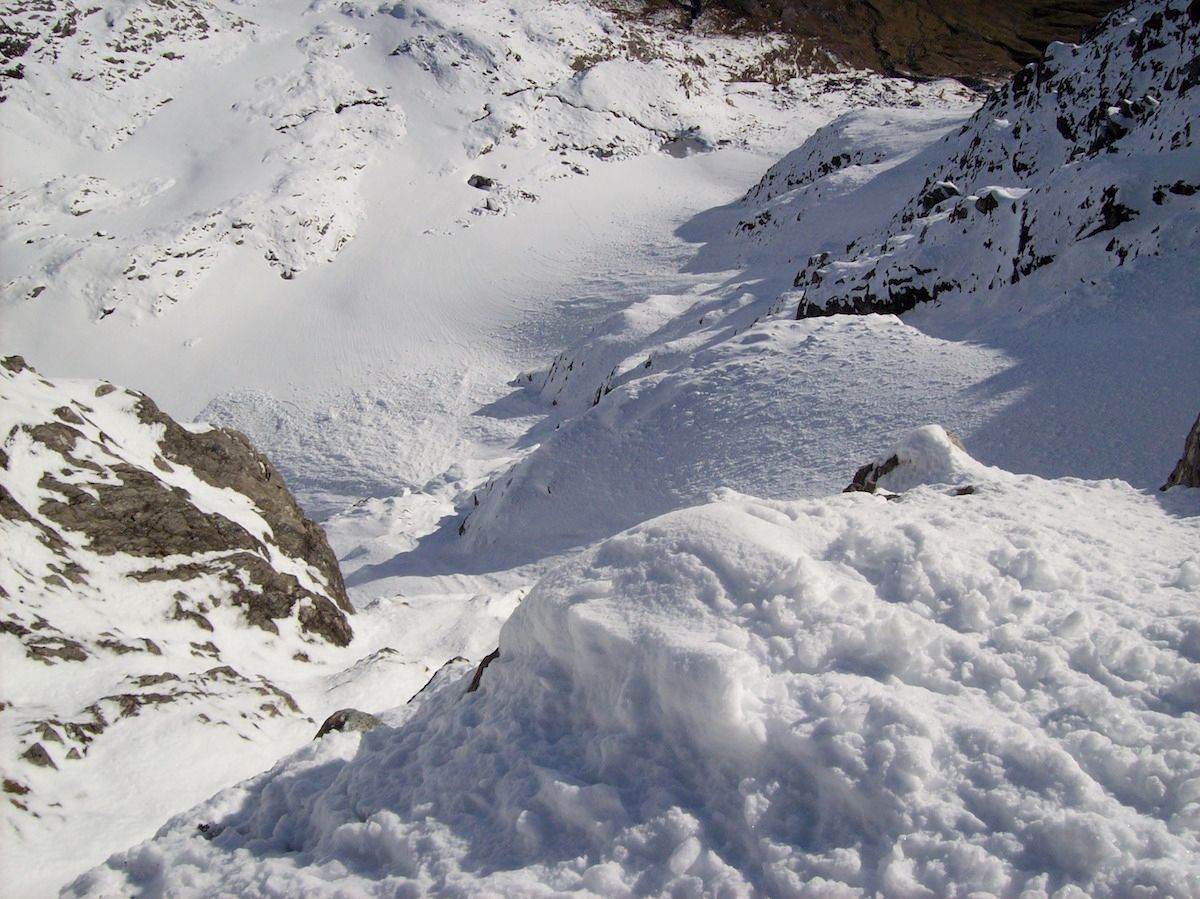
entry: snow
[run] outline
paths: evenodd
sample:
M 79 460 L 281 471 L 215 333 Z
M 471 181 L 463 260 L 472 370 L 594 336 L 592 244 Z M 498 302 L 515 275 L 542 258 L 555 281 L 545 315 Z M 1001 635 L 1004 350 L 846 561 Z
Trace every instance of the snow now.
M 480 508 L 467 508 L 464 539 L 468 553 L 519 554 L 523 548 L 564 549 L 581 546 L 668 510 L 697 502 L 719 485 L 762 496 L 821 494 L 841 489 L 857 463 L 852 447 L 871 446 L 881 433 L 938 419 L 954 430 L 970 432 L 996 413 L 1002 401 L 970 401 L 978 381 L 1005 371 L 1007 359 L 989 349 L 931 338 L 891 317 L 796 322 L 772 319 L 734 334 L 762 306 L 752 302 L 726 316 L 710 310 L 728 302 L 721 298 L 686 306 L 673 324 L 706 322 L 693 351 L 673 366 L 671 356 L 690 349 L 682 340 L 657 342 L 636 354 L 626 380 L 618 376 L 596 406 L 547 432 L 537 449 L 479 493 Z M 592 353 L 575 371 L 576 380 L 596 375 Z M 914 382 L 923 389 L 907 393 Z
M 972 97 L 953 83 L 916 85 L 856 74 L 797 79 L 781 88 L 727 80 L 773 48 L 767 43 L 650 31 L 584 3 L 314 4 L 301 11 L 281 0 L 198 5 L 209 20 L 232 14 L 252 25 L 220 33 L 228 59 L 213 69 L 201 55 L 168 64 L 150 50 L 148 73 L 115 83 L 88 112 L 110 131 L 131 132 L 109 151 L 88 151 L 77 146 L 86 118 L 58 120 L 43 100 L 82 105 L 98 86 L 70 78 L 75 63 L 33 64 L 1 109 L 15 144 L 0 227 L 7 249 L 0 262 L 1 347 L 58 376 L 100 377 L 146 390 L 177 419 L 202 415 L 242 429 L 263 446 L 310 506 L 326 513 L 364 495 L 390 496 L 398 485 L 418 488 L 487 442 L 510 443 L 512 432 L 472 414 L 500 396 L 511 375 L 576 339 L 584 284 L 613 306 L 657 280 L 674 278 L 687 247 L 669 236 L 680 220 L 731 198 L 775 156 L 842 110 L 861 104 L 928 103 L 964 110 Z M 668 138 L 695 125 L 720 152 L 675 159 L 657 151 Z M 143 122 L 133 92 L 153 89 L 172 98 Z M 487 194 L 466 185 L 476 172 L 497 179 L 498 189 Z M 89 65 L 102 68 L 104 32 L 94 35 Z M 639 46 L 639 60 L 623 60 L 628 42 Z M 696 73 L 691 89 L 680 88 L 682 73 Z M 98 15 L 81 17 L 88 29 L 101 27 Z M 325 423 L 356 431 L 337 438 Z
M 172 413 L 240 427 L 268 454 L 330 536 L 356 607 L 354 643 L 297 668 L 281 645 L 221 644 L 293 694 L 308 718 L 255 731 L 122 723 L 75 773 L 34 771 L 5 749 L 0 762 L 65 807 L 34 824 L 4 808 L 23 833 L 0 852 L 7 888 L 42 896 L 118 852 L 67 890 L 78 895 L 535 895 L 566 891 L 604 895 L 1186 895 L 1197 893 L 1199 546 L 1195 490 L 1155 494 L 1196 414 L 1195 165 L 1195 94 L 1166 94 L 1155 79 L 1184 65 L 1196 30 L 1176 15 L 1177 41 L 1133 53 L 1158 2 L 1115 18 L 1101 48 L 1051 47 L 1056 74 L 1079 93 L 1005 90 L 983 107 L 959 85 L 894 81 L 858 73 L 796 77 L 777 86 L 731 81 L 772 45 L 647 29 L 583 2 L 375 3 L 183 2 L 213 24 L 209 40 L 158 45 L 101 76 L 107 14 L 81 18 L 88 43 L 30 52 L 25 81 L 5 80 L 0 343 L 54 377 L 107 378 L 145 390 Z M 793 320 L 802 299 L 835 294 L 829 272 L 874 283 L 911 265 L 954 274 L 962 287 L 904 314 Z M 3 698 L 34 714 L 43 688 L 66 715 L 95 697 L 8 665 Z M 1037 211 L 1034 248 L 1058 256 L 1013 284 L 991 274 L 1019 254 L 1021 209 Z M 349 705 L 381 715 L 388 728 L 309 742 L 321 715 Z M 862 462 L 895 454 L 903 463 L 880 483 L 901 498 L 837 494 Z M 1075 240 L 1113 184 L 1141 213 L 1111 233 Z M 1111 120 L 1126 130 L 1110 152 L 1070 155 Z M 130 599 L 139 632 L 164 634 L 161 614 Z M 44 563 L 25 534 L 0 567 Z M 477 693 L 462 695 L 475 664 L 500 645 Z M 254 712 L 217 689 L 196 708 Z M 100 631 L 64 601 L 50 619 Z M 923 192 L 940 185 L 953 196 L 924 211 Z M 1058 113 L 1082 132 L 1074 145 L 1058 135 Z M 135 676 L 122 656 L 99 679 Z M 959 435 L 976 459 L 954 447 L 932 421 Z M 139 58 L 151 65 L 136 80 L 117 77 Z M 153 768 L 156 750 L 179 762 L 175 772 Z
M 794 502 L 757 500 L 728 490 L 704 505 L 654 519 L 595 546 L 544 577 L 507 622 L 478 692 L 464 695 L 467 677 L 444 684 L 389 728 L 308 747 L 264 774 L 171 821 L 155 838 L 74 882 L 66 895 L 399 895 L 438 894 L 767 895 L 1069 895 L 1188 895 L 1200 888 L 1198 719 L 1197 589 L 1189 574 L 1200 560 L 1200 507 L 1192 494 L 1153 497 L 1117 481 L 1045 480 L 983 466 L 955 447 L 941 428 L 925 428 L 893 448 L 902 461 L 888 487 L 908 487 L 896 501 L 860 493 Z

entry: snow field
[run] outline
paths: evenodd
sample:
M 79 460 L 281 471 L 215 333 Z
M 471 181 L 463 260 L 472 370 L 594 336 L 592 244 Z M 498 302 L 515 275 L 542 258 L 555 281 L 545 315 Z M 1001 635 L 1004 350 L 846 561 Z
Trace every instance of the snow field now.
M 277 0 L 230 4 L 193 5 L 213 33 L 178 50 L 154 43 L 156 8 L 139 3 L 81 18 L 80 38 L 62 37 L 57 65 L 35 50 L 2 111 L 11 134 L 0 228 L 7 250 L 0 259 L 0 344 L 55 376 L 106 377 L 147 391 L 175 417 L 205 416 L 246 431 L 273 459 L 305 502 L 324 514 L 346 500 L 422 485 L 458 461 L 512 440 L 511 430 L 472 414 L 498 397 L 514 373 L 575 340 L 582 327 L 574 316 L 552 314 L 586 280 L 609 281 L 605 299 L 616 306 L 645 282 L 677 276 L 668 235 L 680 219 L 732 197 L 772 157 L 845 108 L 864 103 L 966 107 L 971 96 L 949 82 L 913 85 L 861 74 L 799 78 L 780 86 L 728 81 L 772 49 L 770 43 L 657 32 L 584 3 L 317 3 L 300 10 Z M 70 76 L 113 67 L 103 61 L 128 19 L 151 41 L 118 54 L 140 77 L 85 81 Z M 675 160 L 658 151 L 674 135 L 695 128 L 705 146 L 723 151 Z M 110 148 L 90 150 L 77 131 L 93 120 L 122 137 Z M 610 259 L 630 260 L 638 281 L 612 286 Z M 137 99 L 145 90 L 171 101 L 145 112 Z M 491 191 L 467 186 L 474 173 L 494 179 Z M 89 115 L 58 117 L 51 109 L 87 106 Z M 521 332 L 542 328 L 536 347 Z
M 968 433 L 1004 405 L 1005 397 L 979 402 L 968 400 L 979 381 L 1008 368 L 1005 356 L 982 347 L 931 338 L 891 316 L 796 321 L 774 318 L 751 326 L 751 314 L 764 314 L 764 303 L 715 291 L 690 308 L 685 297 L 677 320 L 690 335 L 633 351 L 597 404 L 546 432 L 537 449 L 478 493 L 480 507 L 466 507 L 464 542 L 472 553 L 514 554 L 531 545 L 545 551 L 578 547 L 664 512 L 697 502 L 719 486 L 772 497 L 824 494 L 841 488 L 855 466 L 850 447 L 874 447 L 880 433 L 940 419 L 956 430 Z M 594 344 L 586 346 L 563 392 L 568 396 L 576 380 L 601 391 L 606 363 Z
M 104 376 L 144 388 L 174 411 L 244 428 L 327 524 L 358 606 L 353 647 L 301 676 L 249 639 L 240 647 L 311 710 L 350 705 L 385 713 L 388 731 L 324 739 L 211 801 L 74 884 L 76 894 L 215 895 L 629 894 L 1186 895 L 1197 893 L 1197 510 L 1186 490 L 1159 499 L 1115 481 L 1052 481 L 980 467 L 928 430 L 899 447 L 907 464 L 883 482 L 902 499 L 856 496 L 776 502 L 835 491 L 893 433 L 934 420 L 962 435 L 979 458 L 1015 471 L 1160 484 L 1196 411 L 1195 213 L 1187 189 L 1196 151 L 1152 155 L 1145 145 L 1191 125 L 1187 103 L 1157 117 L 1121 112 L 1152 86 L 1134 67 L 1129 97 L 1099 97 L 1122 78 L 1091 79 L 1077 113 L 1109 101 L 1137 153 L 1037 174 L 1034 186 L 988 166 L 1060 138 L 1054 115 L 1017 131 L 1017 114 L 983 119 L 962 223 L 934 207 L 926 244 L 891 226 L 925 180 L 939 177 L 969 100 L 944 84 L 916 86 L 856 75 L 795 80 L 783 86 L 680 82 L 690 51 L 735 70 L 745 47 L 664 43 L 639 62 L 621 58 L 629 33 L 581 3 L 290 4 L 236 4 L 257 28 L 221 37 L 224 64 L 188 82 L 160 61 L 135 92 L 95 105 L 112 151 L 79 150 L 76 115 L 47 114 L 25 93 L 5 101 L 6 193 L 0 224 L 0 343 L 53 373 Z M 43 797 L 61 790 L 130 824 L 106 842 L 84 816 L 42 829 L 28 888 L 49 890 L 116 847 L 145 837 L 163 816 L 310 740 L 303 725 L 237 754 L 198 729 L 119 729 L 112 756 L 76 784 L 36 774 Z M 1100 242 L 1010 284 L 905 316 L 794 322 L 796 275 L 811 253 L 860 251 L 861 273 L 911 259 L 986 277 L 1020 240 L 1014 206 L 1045 201 L 1044 246 L 1067 247 L 1076 228 L 1099 215 L 1099 188 L 1118 183 L 1148 203 L 1128 227 L 1130 263 Z M 112 771 L 151 769 L 156 746 L 191 765 L 179 789 L 156 773 L 136 795 Z M 773 159 L 841 111 L 862 105 L 913 105 L 840 117 L 772 170 L 740 204 L 721 208 Z M 452 657 L 480 658 L 500 641 L 479 693 L 462 697 L 469 664 L 454 661 L 414 703 L 400 706 Z M 45 66 L 29 83 L 81 105 L 67 66 Z M 557 360 L 506 396 L 502 383 L 566 347 Z M 657 151 L 680 133 L 701 153 L 680 160 Z M 521 598 L 559 550 L 580 551 Z M 147 118 L 141 90 L 174 97 Z M 495 179 L 488 192 L 466 184 L 475 173 Z
M 74 882 L 67 895 L 218 895 L 467 894 L 732 895 L 1190 895 L 1200 887 L 1196 833 L 1200 806 L 1198 614 L 1200 511 L 1189 491 L 1152 498 L 1116 481 L 1043 480 L 980 466 L 936 428 L 926 428 L 895 447 L 901 465 L 882 486 L 909 488 L 893 501 L 867 493 L 781 503 L 725 492 L 706 505 L 668 514 L 602 542 L 544 577 L 501 630 L 500 657 L 485 670 L 479 692 L 463 695 L 467 678 L 434 687 L 395 727 L 312 747 L 169 824 L 155 839 Z

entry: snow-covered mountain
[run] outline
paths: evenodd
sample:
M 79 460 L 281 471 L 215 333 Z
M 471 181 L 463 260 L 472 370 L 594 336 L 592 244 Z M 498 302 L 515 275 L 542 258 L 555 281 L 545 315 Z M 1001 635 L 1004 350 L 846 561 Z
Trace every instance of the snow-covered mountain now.
M 1200 46 L 1200 29 L 1186 3 L 1166 4 L 1149 16 L 1118 13 L 1105 31 L 1083 46 L 1054 45 L 1042 61 L 1026 69 L 988 100 L 969 122 L 916 163 L 930 166 L 922 186 L 882 228 L 862 234 L 842 252 L 816 254 L 796 277 L 800 317 L 847 311 L 906 312 L 922 301 L 965 302 L 964 298 L 1031 280 L 1025 291 L 1060 295 L 1081 279 L 1100 282 L 1115 268 L 1144 256 L 1168 258 L 1195 246 L 1200 232 L 1200 143 L 1191 135 L 1198 103 L 1190 95 L 1199 83 L 1192 64 Z M 822 166 L 838 167 L 831 159 L 784 161 L 751 196 L 761 207 L 760 217 L 787 223 L 800 215 Z
M 4 549 L 0 572 L 4 712 L 0 761 L 8 802 L 1 817 L 6 850 L 42 857 L 38 868 L 69 876 L 45 851 L 56 841 L 80 842 L 103 809 L 110 841 L 116 846 L 143 831 L 140 809 L 202 798 L 237 774 L 247 776 L 271 761 L 281 744 L 309 739 L 325 709 L 301 706 L 291 692 L 297 685 L 345 666 L 351 611 L 336 559 L 319 527 L 304 518 L 273 467 L 237 433 L 219 429 L 185 429 L 159 411 L 149 398 L 99 381 L 47 381 L 16 356 L 0 362 L 0 528 Z M 131 806 L 125 794 L 131 781 L 138 783 L 139 802 Z M 6 889 L 20 890 L 25 880 L 13 874 Z
M 726 486 L 767 496 L 814 495 L 835 489 L 855 450 L 877 452 L 884 436 L 934 419 L 957 431 L 980 456 L 1003 467 L 1049 475 L 1119 476 L 1144 487 L 1161 483 L 1196 407 L 1200 362 L 1194 268 L 1200 216 L 1194 185 L 1200 153 L 1190 131 L 1200 108 L 1187 73 L 1200 38 L 1200 26 L 1184 3 L 1128 6 L 1081 48 L 1056 45 L 969 118 L 894 109 L 855 111 L 824 127 L 770 170 L 736 207 L 732 233 L 710 241 L 698 261 L 714 280 L 685 295 L 651 296 L 599 325 L 590 339 L 514 383 L 551 409 L 536 450 L 477 494 L 460 525 L 470 547 L 579 546 Z M 905 312 L 926 303 L 904 322 L 884 317 L 793 327 L 786 319 L 842 312 Z
M 171 414 L 230 423 L 264 446 L 301 497 L 327 509 L 366 494 L 380 496 L 436 478 L 480 441 L 468 432 L 474 411 L 499 396 L 510 375 L 563 340 L 561 326 L 531 346 L 532 318 L 568 295 L 580 281 L 611 282 L 607 247 L 624 241 L 631 257 L 662 237 L 659 207 L 699 211 L 728 197 L 728 177 L 708 149 L 742 161 L 735 185 L 815 127 L 849 107 L 878 104 L 965 107 L 972 93 L 953 81 L 918 84 L 847 70 L 808 76 L 792 62 L 777 72 L 781 39 L 768 34 L 732 37 L 666 28 L 585 2 L 290 3 L 286 0 L 218 1 L 164 6 L 149 1 L 77 8 L 69 4 L 21 4 L 2 21 L 15 32 L 22 77 L 3 80 L 4 202 L 0 211 L 0 348 L 63 376 L 104 377 L 145 389 Z
M 25 353 L 52 381 L 14 363 L 6 376 L 4 486 L 15 499 L 1 558 L 4 680 L 29 691 L 2 712 L 6 799 L 0 866 L 9 888 L 41 896 L 130 845 L 67 888 L 70 895 L 762 894 L 1186 895 L 1196 892 L 1200 587 L 1195 489 L 1159 490 L 1200 403 L 1194 71 L 1199 18 L 1180 0 L 1130 3 L 1078 48 L 1063 45 L 985 101 L 955 81 L 913 82 L 804 62 L 786 36 L 676 28 L 679 10 L 639 18 L 628 3 L 427 0 L 389 4 L 134 0 L 97 8 L 28 3 L 5 15 L 0 350 Z M 114 488 L 145 485 L 136 549 L 107 553 L 70 515 L 131 509 Z M 312 526 L 272 519 L 279 471 L 326 533 L 341 568 L 296 546 Z M 173 454 L 183 440 L 247 460 L 233 483 Z M 100 375 L 144 388 L 171 414 L 241 427 L 275 465 L 220 428 L 176 425 L 142 395 L 95 382 Z M 310 739 L 327 713 L 353 705 L 385 726 Z M 835 496 L 866 458 L 875 495 Z M 234 543 L 222 551 L 170 542 L 201 540 L 209 524 Z M 904 315 L 810 314 L 868 310 L 867 296 Z M 184 809 L 278 760 L 275 769 Z M 38 523 L 65 545 L 38 543 Z

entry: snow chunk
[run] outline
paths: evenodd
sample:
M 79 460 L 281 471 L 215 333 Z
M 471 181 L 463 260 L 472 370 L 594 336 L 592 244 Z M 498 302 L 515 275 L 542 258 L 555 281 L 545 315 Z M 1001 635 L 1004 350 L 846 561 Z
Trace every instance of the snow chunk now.
M 893 492 L 901 492 L 921 485 L 934 484 L 965 486 L 981 480 L 989 480 L 1003 474 L 1000 470 L 982 465 L 968 455 L 957 438 L 936 424 L 911 431 L 892 451 L 861 469 L 855 478 L 856 485 L 861 477 L 867 478 L 871 486 L 868 493 L 880 488 Z
M 605 541 L 544 577 L 510 619 L 478 691 L 464 696 L 465 680 L 434 685 L 407 721 L 364 735 L 356 751 L 308 748 L 252 782 L 169 824 L 153 842 L 119 855 L 69 888 L 68 896 L 128 894 L 148 885 L 169 894 L 269 893 L 267 882 L 307 895 L 521 894 L 587 890 L 614 895 L 994 894 L 1189 895 L 1200 889 L 1200 748 L 1199 587 L 1181 572 L 1195 561 L 1200 516 L 1122 484 L 1009 475 L 975 463 L 939 428 L 924 428 L 901 441 L 894 485 L 988 479 L 974 494 L 917 488 L 892 504 L 860 493 L 784 504 L 726 492 L 707 505 L 659 517 Z

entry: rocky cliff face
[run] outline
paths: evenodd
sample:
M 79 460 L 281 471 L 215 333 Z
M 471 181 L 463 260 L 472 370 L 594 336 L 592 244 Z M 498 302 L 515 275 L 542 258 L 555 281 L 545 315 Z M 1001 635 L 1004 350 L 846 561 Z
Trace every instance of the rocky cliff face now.
M 142 394 L 99 382 L 45 380 L 18 356 L 0 362 L 0 653 L 4 668 L 0 707 L 5 709 L 1 762 L 7 799 L 0 821 L 11 838 L 70 813 L 123 772 L 121 759 L 131 745 L 151 741 L 169 755 L 173 741 L 250 744 L 291 726 L 311 733 L 312 721 L 274 676 L 350 643 L 349 605 L 335 557 L 319 528 L 305 518 L 270 462 L 234 430 L 181 426 Z
M 1198 417 L 1186 438 L 1183 454 L 1162 489 L 1165 490 L 1175 486 L 1200 487 L 1200 417 Z
M 643 7 L 660 14 L 671 13 L 689 23 L 731 30 L 769 30 L 789 34 L 797 44 L 793 52 L 819 48 L 854 66 L 886 72 L 926 76 L 989 77 L 1008 73 L 1040 57 L 1047 45 L 1054 41 L 1075 41 L 1105 14 L 1120 5 L 1116 0 L 1023 0 L 1001 4 L 972 0 L 851 0 L 847 2 L 820 0 L 644 0 Z
M 959 131 L 905 165 L 922 168 L 924 183 L 883 226 L 861 234 L 843 249 L 813 255 L 795 279 L 798 316 L 873 312 L 902 313 L 921 303 L 993 292 L 1035 277 L 1052 296 L 1063 284 L 1098 280 L 1141 257 L 1165 258 L 1196 245 L 1200 232 L 1200 182 L 1193 124 L 1200 113 L 1200 6 L 1177 1 L 1133 4 L 1112 16 L 1091 40 L 1080 46 L 1058 44 L 999 91 Z M 819 194 L 829 174 L 862 162 L 843 154 L 838 142 L 819 132 L 810 142 L 813 152 L 796 154 L 774 169 L 748 198 L 757 237 L 803 216 L 807 197 Z

